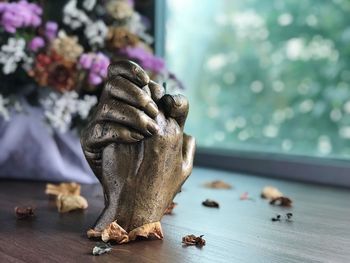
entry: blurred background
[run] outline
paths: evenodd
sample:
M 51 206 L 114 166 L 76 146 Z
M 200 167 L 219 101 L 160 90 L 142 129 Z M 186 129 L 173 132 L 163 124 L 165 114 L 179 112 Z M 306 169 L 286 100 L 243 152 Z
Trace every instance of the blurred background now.
M 83 182 L 94 182 L 83 158 L 78 140 L 79 130 L 85 123 L 90 110 L 97 102 L 105 78 L 106 66 L 111 61 L 123 57 L 139 62 L 157 82 L 166 83 L 168 91 L 184 93 L 189 98 L 191 107 L 186 127 L 187 132 L 195 136 L 199 147 L 196 164 L 281 176 L 337 184 L 350 184 L 348 179 L 343 177 L 350 171 L 347 161 L 350 157 L 350 26 L 349 20 L 350 2 L 346 0 L 307 0 L 303 1 L 283 0 L 261 1 L 256 0 L 238 1 L 221 0 L 213 1 L 176 0 L 140 1 L 117 0 L 111 1 L 0 1 L 1 33 L 0 69 L 2 68 L 0 98 L 0 141 L 3 151 L 0 156 L 1 177 L 55 180 L 75 180 Z M 292 166 L 277 167 L 275 162 L 291 160 Z M 20 163 L 24 170 L 12 171 L 15 163 Z M 9 5 L 18 4 L 17 9 Z

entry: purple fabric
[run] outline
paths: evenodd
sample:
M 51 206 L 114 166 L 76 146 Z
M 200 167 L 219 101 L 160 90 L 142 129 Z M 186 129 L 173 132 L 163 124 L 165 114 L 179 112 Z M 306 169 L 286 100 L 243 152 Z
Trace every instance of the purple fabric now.
M 83 155 L 78 136 L 72 132 L 63 134 L 57 133 L 52 134 L 48 128 L 42 120 L 43 116 L 41 109 L 31 107 L 27 106 L 24 113 L 16 114 L 12 114 L 11 120 L 7 122 L 2 119 L 0 121 L 0 143 L 1 147 L 0 156 L 0 178 L 52 181 L 58 182 L 65 181 L 73 181 L 81 183 L 95 183 L 97 180 L 90 169 Z

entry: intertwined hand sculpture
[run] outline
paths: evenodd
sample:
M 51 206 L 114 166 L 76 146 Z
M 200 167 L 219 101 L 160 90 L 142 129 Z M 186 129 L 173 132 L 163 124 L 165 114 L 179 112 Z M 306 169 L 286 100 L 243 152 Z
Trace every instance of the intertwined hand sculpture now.
M 157 233 L 157 237 L 162 238 L 162 233 L 159 222 L 164 212 L 190 174 L 192 169 L 195 146 L 194 138 L 185 134 L 183 130 L 189 107 L 187 99 L 181 95 L 164 95 L 163 87 L 150 80 L 145 71 L 136 64 L 129 61 L 121 61 L 110 65 L 108 75 L 108 80 L 101 96 L 100 101 L 89 123 L 82 133 L 81 142 L 85 156 L 95 174 L 103 186 L 105 201 L 105 208 L 92 229 L 88 232 L 88 236 L 100 236 L 115 221 L 123 234 L 128 233 L 135 233 L 144 236 Z M 157 223 L 157 227 L 149 227 L 144 230 L 146 226 L 151 226 Z

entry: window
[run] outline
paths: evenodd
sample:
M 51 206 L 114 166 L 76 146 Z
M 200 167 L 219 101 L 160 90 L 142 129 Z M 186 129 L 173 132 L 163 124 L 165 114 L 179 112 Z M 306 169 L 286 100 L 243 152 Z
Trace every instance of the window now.
M 184 83 L 187 88 L 185 92 L 191 103 L 191 109 L 186 129 L 190 133 L 195 135 L 200 147 L 283 154 L 302 156 L 350 159 L 350 21 L 348 17 L 350 10 L 350 2 L 343 0 L 306 0 L 302 1 L 284 0 L 261 1 L 257 0 L 238 1 L 212 0 L 197 1 L 191 0 L 168 0 L 166 8 L 166 24 L 165 57 L 169 67 Z

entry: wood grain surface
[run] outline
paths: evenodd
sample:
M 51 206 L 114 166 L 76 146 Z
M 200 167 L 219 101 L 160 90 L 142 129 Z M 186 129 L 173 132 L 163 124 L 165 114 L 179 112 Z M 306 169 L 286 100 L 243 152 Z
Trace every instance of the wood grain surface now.
M 83 186 L 83 195 L 89 200 L 89 208 L 85 211 L 77 211 L 62 215 L 58 213 L 53 202 L 44 194 L 45 183 L 11 181 L 0 181 L 0 262 L 151 262 L 284 262 L 350 262 L 350 190 L 344 189 L 304 184 L 213 170 L 195 168 L 193 174 L 183 187 L 183 191 L 176 197 L 177 206 L 173 215 L 164 216 L 162 223 L 165 238 L 161 241 L 146 241 L 114 246 L 112 252 L 99 256 L 92 256 L 91 252 L 95 242 L 87 239 L 84 233 L 92 224 L 103 207 L 103 200 L 100 185 Z M 261 189 L 266 185 L 272 185 L 277 187 L 286 195 L 293 199 L 295 205 L 290 209 L 273 207 L 260 198 Z M 15 220 L 14 207 L 20 205 L 33 205 L 36 209 L 36 219 L 27 221 Z M 188 234 L 203 235 L 207 243 L 203 248 L 191 247 L 182 247 L 181 237 Z M 223 180 L 235 186 L 230 190 L 216 190 L 203 188 L 202 183 L 217 179 Z M 293 222 L 272 222 L 271 218 L 280 213 L 283 218 L 288 211 L 294 213 Z M 207 198 L 214 199 L 220 203 L 220 209 L 203 207 L 200 203 Z M 240 195 L 246 190 L 255 201 L 239 200 Z

